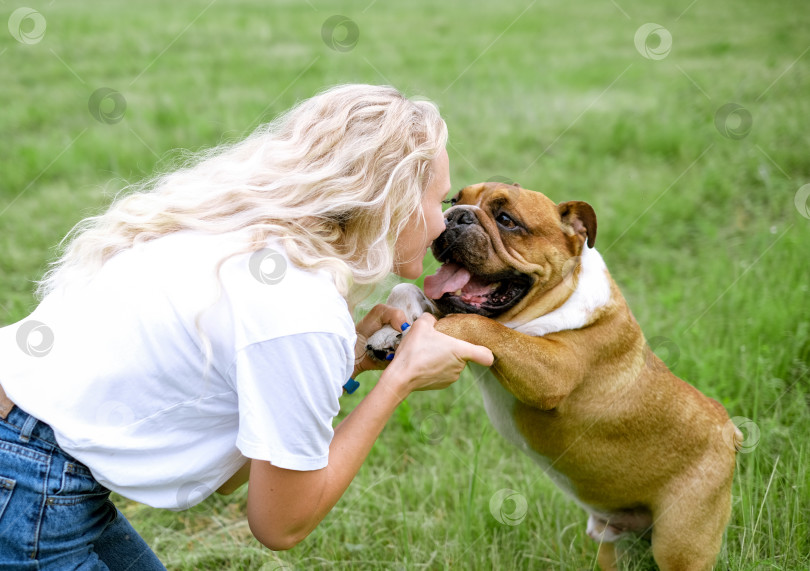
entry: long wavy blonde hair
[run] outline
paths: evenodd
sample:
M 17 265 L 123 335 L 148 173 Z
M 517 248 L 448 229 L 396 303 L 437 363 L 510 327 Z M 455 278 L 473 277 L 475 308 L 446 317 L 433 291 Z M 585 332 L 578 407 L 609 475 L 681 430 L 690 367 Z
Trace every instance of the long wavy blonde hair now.
M 339 291 L 348 300 L 353 286 L 381 282 L 394 266 L 394 245 L 410 216 L 421 211 L 421 198 L 431 176 L 431 162 L 446 145 L 448 130 L 435 105 L 428 101 L 408 99 L 391 86 L 351 85 L 334 86 L 300 103 L 270 123 L 260 126 L 244 140 L 196 154 L 181 168 L 128 187 L 103 214 L 82 220 L 63 240 L 64 250 L 39 283 L 37 293 L 41 298 L 61 285 L 91 276 L 112 256 L 140 241 L 148 241 L 182 229 L 212 233 L 246 231 L 245 253 L 263 248 L 267 237 L 279 236 L 292 263 L 304 268 L 324 268 L 333 275 Z

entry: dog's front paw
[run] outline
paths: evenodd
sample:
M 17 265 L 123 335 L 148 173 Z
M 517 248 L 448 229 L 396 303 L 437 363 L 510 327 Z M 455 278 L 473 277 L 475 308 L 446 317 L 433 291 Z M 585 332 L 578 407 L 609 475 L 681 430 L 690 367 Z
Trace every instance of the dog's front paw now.
M 394 287 L 385 304 L 399 308 L 404 312 L 408 323 L 412 323 L 424 312 L 436 313 L 436 306 L 415 284 L 403 283 Z M 403 334 L 386 325 L 368 338 L 366 346 L 366 352 L 369 357 L 384 362 L 394 353 L 400 342 Z
M 393 354 L 401 341 L 402 334 L 386 324 L 383 328 L 374 333 L 367 339 L 366 350 L 366 354 L 370 357 L 378 361 L 386 361 L 386 357 Z

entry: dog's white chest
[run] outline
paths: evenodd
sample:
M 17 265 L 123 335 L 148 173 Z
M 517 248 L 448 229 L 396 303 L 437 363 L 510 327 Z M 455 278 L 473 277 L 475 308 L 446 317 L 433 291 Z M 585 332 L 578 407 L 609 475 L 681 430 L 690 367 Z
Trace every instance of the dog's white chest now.
M 574 495 L 570 481 L 565 475 L 555 470 L 548 458 L 534 451 L 519 430 L 514 418 L 514 410 L 517 399 L 505 389 L 489 369 L 470 362 L 471 369 L 482 392 L 485 410 L 491 422 L 501 436 L 530 457 L 549 477 L 558 487 L 582 505 Z

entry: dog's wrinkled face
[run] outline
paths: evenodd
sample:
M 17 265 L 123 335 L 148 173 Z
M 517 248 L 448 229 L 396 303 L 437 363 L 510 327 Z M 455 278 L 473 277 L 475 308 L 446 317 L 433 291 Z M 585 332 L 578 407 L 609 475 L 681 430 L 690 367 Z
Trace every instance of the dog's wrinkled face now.
M 463 188 L 450 202 L 454 205 L 445 212 L 446 229 L 432 244 L 433 254 L 442 264 L 436 274 L 425 278 L 424 290 L 428 297 L 434 299 L 443 313 L 474 313 L 490 317 L 506 317 L 514 315 L 562 281 L 570 267 L 566 262 L 580 255 L 586 241 L 592 248 L 596 233 L 596 219 L 592 208 L 584 202 L 567 202 L 557 205 L 541 193 L 502 183 L 480 183 Z

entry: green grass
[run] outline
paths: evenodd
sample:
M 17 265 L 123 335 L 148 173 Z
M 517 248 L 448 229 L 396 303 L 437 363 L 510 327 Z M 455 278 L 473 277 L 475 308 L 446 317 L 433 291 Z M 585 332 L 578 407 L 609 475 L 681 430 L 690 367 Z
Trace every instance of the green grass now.
M 62 236 L 80 219 L 103 208 L 122 185 L 171 166 L 179 149 L 199 149 L 244 136 L 255 126 L 328 85 L 345 82 L 391 83 L 409 94 L 427 96 L 439 104 L 450 128 L 451 175 L 456 188 L 500 175 L 561 200 L 587 199 L 600 217 L 597 244 L 648 338 L 664 337 L 679 349 L 664 356 L 677 374 L 726 406 L 730 415 L 753 420 L 761 437 L 752 451 L 738 456 L 733 514 L 718 566 L 726 570 L 810 568 L 810 418 L 809 221 L 794 207 L 794 195 L 810 178 L 810 52 L 810 15 L 803 1 L 681 1 L 485 2 L 259 2 L 57 2 L 9 0 L 0 6 L 3 23 L 19 5 L 40 10 L 48 24 L 41 42 L 25 46 L 0 27 L 0 133 L 5 142 L 0 151 L 0 324 L 19 321 L 36 305 L 31 291 Z M 347 494 L 308 539 L 289 552 L 271 553 L 252 539 L 244 517 L 245 488 L 228 498 L 214 497 L 185 513 L 160 511 L 122 500 L 118 503 L 170 569 L 445 569 L 593 569 L 596 546 L 585 534 L 585 514 L 559 492 L 526 457 L 505 443 L 490 426 L 469 373 L 448 390 L 414 395 L 396 412 Z M 361 34 L 354 50 L 331 51 L 321 39 L 321 24 L 334 13 L 354 19 Z M 672 32 L 672 50 L 663 60 L 644 59 L 633 45 L 635 30 L 651 21 Z M 128 104 L 123 120 L 114 124 L 99 123 L 88 111 L 89 96 L 101 86 L 119 90 Z M 743 106 L 753 117 L 750 132 L 741 139 L 724 138 L 715 126 L 715 112 L 730 101 Z M 515 526 L 498 522 L 489 510 L 490 498 L 507 487 L 521 494 L 503 506 L 507 514 L 526 502 L 525 518 Z M 355 396 L 344 397 L 344 416 L 374 382 L 370 373 Z M 635 546 L 643 562 L 630 568 L 648 568 L 643 546 Z

